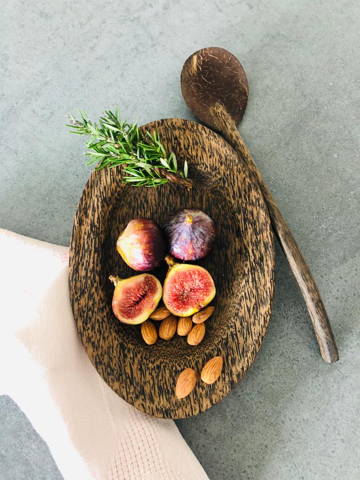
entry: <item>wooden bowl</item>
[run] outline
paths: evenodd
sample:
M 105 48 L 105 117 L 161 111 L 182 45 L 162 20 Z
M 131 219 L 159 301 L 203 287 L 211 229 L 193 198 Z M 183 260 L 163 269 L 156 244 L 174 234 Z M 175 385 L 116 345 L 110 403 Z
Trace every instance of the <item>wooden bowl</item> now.
M 84 189 L 75 218 L 70 250 L 70 295 L 76 326 L 89 358 L 105 382 L 120 396 L 138 409 L 156 417 L 173 418 L 184 418 L 203 412 L 228 394 L 252 363 L 260 347 L 269 322 L 274 285 L 274 251 L 273 238 L 268 212 L 258 187 L 232 149 L 220 136 L 200 124 L 180 119 L 167 119 L 151 123 L 142 128 L 157 129 L 166 148 L 175 152 L 179 162 L 185 159 L 189 162 L 189 176 L 196 182 L 191 192 L 171 183 L 157 188 L 136 188 L 122 185 L 118 169 L 107 169 L 92 173 Z M 121 324 L 113 315 L 111 305 L 113 287 L 108 278 L 110 274 L 126 277 L 136 273 L 128 268 L 115 250 L 116 239 L 131 218 L 148 217 L 163 225 L 175 211 L 186 207 L 202 209 L 214 219 L 218 230 L 216 244 L 210 256 L 200 263 L 212 273 L 217 289 L 215 314 L 206 323 L 206 334 L 202 343 L 196 347 L 188 345 L 185 338 L 176 336 L 169 342 L 159 340 L 154 346 L 147 346 L 141 338 L 140 327 Z M 217 354 L 223 356 L 224 364 L 220 379 L 211 386 L 199 380 L 190 396 L 179 401 L 175 396 L 176 379 L 183 368 L 192 367 L 199 373 L 206 362 Z M 162 281 L 166 272 L 165 266 L 154 272 Z

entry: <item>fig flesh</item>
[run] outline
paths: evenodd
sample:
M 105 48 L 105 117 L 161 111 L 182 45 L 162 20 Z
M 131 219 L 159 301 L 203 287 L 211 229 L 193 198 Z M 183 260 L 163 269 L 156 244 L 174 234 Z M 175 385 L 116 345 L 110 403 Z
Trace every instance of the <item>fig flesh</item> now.
M 126 279 L 121 279 L 111 276 L 110 279 L 114 284 L 115 288 L 112 301 L 112 309 L 115 316 L 123 323 L 134 325 L 142 323 L 146 320 L 157 307 L 162 295 L 162 288 L 161 284 L 157 278 L 151 274 L 143 273 L 145 274 L 136 275 Z
M 117 240 L 116 247 L 118 252 L 129 267 L 137 271 L 148 271 L 158 266 L 164 258 L 166 253 L 166 243 L 162 233 L 159 227 L 154 221 L 147 219 L 140 218 L 131 220 L 125 229 L 120 235 Z
M 211 302 L 215 296 L 216 291 L 214 282 L 209 272 L 201 266 L 189 264 L 179 264 L 175 263 L 171 256 L 167 256 L 166 260 L 169 265 L 169 270 L 165 279 L 163 290 L 163 300 L 166 307 L 174 316 L 187 317 L 192 315 L 200 310 Z
M 187 261 L 192 261 L 200 259 L 208 255 L 213 245 L 215 238 L 215 225 L 213 221 L 207 214 L 200 210 L 186 209 L 177 213 L 168 223 L 165 227 L 169 240 L 170 248 L 170 254 L 175 258 Z

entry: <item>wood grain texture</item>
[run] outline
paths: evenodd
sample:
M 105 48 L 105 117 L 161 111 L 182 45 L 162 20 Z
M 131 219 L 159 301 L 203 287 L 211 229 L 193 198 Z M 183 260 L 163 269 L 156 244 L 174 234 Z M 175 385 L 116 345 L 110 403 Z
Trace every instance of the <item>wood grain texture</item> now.
M 140 410 L 157 417 L 182 418 L 198 414 L 221 400 L 241 378 L 252 363 L 260 347 L 268 326 L 274 289 L 274 245 L 269 215 L 258 185 L 238 162 L 236 153 L 220 136 L 197 123 L 179 119 L 168 119 L 147 124 L 146 129 L 156 128 L 167 149 L 175 152 L 179 162 L 186 159 L 189 164 L 189 174 L 195 183 L 191 191 L 170 183 L 156 189 L 136 188 L 122 185 L 119 169 L 108 169 L 92 173 L 85 187 L 75 216 L 70 250 L 69 277 L 71 303 L 78 332 L 90 359 L 101 376 L 116 393 Z M 121 259 L 115 249 L 116 238 L 131 218 L 150 217 L 162 225 L 174 212 L 185 207 L 202 209 L 214 219 L 219 231 L 212 254 L 199 263 L 207 268 L 214 278 L 218 292 L 215 299 L 216 311 L 206 323 L 206 335 L 201 344 L 195 347 L 188 345 L 185 337 L 176 336 L 170 341 L 159 340 L 155 345 L 147 346 L 141 338 L 140 327 L 121 324 L 114 316 L 111 309 L 113 287 L 108 279 L 109 273 L 124 277 L 134 274 Z M 216 356 L 223 356 L 224 362 L 223 371 L 218 381 L 211 386 L 199 381 L 190 395 L 180 400 L 175 397 L 176 380 L 182 370 L 192 368 L 199 374 L 207 361 Z M 153 272 L 162 282 L 166 272 L 165 265 Z
M 291 269 L 297 281 L 307 306 L 320 350 L 321 355 L 324 360 L 329 363 L 336 362 L 339 358 L 338 350 L 328 316 L 315 281 L 307 264 L 271 193 L 267 187 L 262 176 L 255 163 L 232 118 L 222 104 L 216 103 L 211 110 L 214 124 L 216 124 L 217 130 L 221 132 L 245 162 L 250 172 L 252 178 L 259 184 L 269 211 L 273 227 L 288 260 Z
M 197 118 L 211 127 L 212 125 L 212 119 L 211 108 L 217 102 L 221 102 L 225 107 L 237 124 L 240 122 L 244 114 L 248 100 L 249 88 L 246 74 L 241 64 L 236 57 L 226 50 L 218 47 L 208 47 L 200 50 L 192 54 L 185 62 L 181 73 L 181 86 L 182 94 L 189 108 L 196 113 Z
M 245 71 L 237 58 L 230 52 L 224 49 L 216 47 L 207 47 L 194 53 L 185 61 L 181 74 L 181 89 L 185 101 L 196 117 L 221 134 L 234 148 L 245 163 L 252 179 L 259 184 L 269 211 L 273 227 L 275 231 L 305 300 L 312 322 L 322 357 L 328 363 L 337 361 L 339 357 L 337 348 L 328 317 L 315 282 L 296 242 L 262 177 L 248 149 L 236 127 L 243 115 L 247 104 L 248 92 L 248 84 Z

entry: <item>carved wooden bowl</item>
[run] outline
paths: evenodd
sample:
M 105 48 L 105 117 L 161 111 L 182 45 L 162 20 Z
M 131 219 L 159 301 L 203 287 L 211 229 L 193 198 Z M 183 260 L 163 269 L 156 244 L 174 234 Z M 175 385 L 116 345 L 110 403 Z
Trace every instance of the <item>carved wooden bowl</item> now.
M 175 152 L 179 162 L 186 159 L 189 165 L 189 176 L 195 181 L 192 191 L 171 183 L 157 188 L 137 188 L 121 185 L 118 169 L 107 169 L 92 173 L 84 189 L 74 221 L 70 252 L 70 296 L 77 329 L 88 356 L 102 378 L 120 396 L 138 409 L 156 417 L 183 418 L 203 412 L 228 394 L 252 363 L 260 347 L 269 322 L 274 285 L 274 244 L 268 212 L 258 187 L 232 149 L 220 136 L 202 125 L 182 119 L 166 119 L 147 124 L 144 128 L 157 130 L 167 149 Z M 147 346 L 141 338 L 140 327 L 121 324 L 113 315 L 111 305 L 113 287 L 108 278 L 110 274 L 126 277 L 137 274 L 126 266 L 115 249 L 116 239 L 131 219 L 139 217 L 152 218 L 162 226 L 173 213 L 182 208 L 200 208 L 214 219 L 218 231 L 215 246 L 209 257 L 199 263 L 209 270 L 214 278 L 217 289 L 215 314 L 206 322 L 206 335 L 201 344 L 195 347 L 187 344 L 184 337 L 175 336 L 171 341 L 158 340 L 154 346 Z M 190 395 L 182 400 L 175 398 L 176 379 L 183 368 L 192 367 L 199 373 L 207 360 L 220 354 L 225 360 L 221 377 L 212 385 L 207 385 L 200 380 Z M 153 272 L 162 281 L 166 272 L 166 265 Z

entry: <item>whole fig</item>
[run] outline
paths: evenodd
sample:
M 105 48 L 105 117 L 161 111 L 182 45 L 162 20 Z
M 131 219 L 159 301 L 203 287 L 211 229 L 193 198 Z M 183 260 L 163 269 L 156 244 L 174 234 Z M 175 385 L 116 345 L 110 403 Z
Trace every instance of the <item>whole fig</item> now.
M 192 261 L 200 259 L 208 255 L 213 245 L 215 238 L 215 225 L 213 221 L 207 214 L 200 210 L 190 209 L 184 209 L 176 214 L 168 223 L 164 228 L 168 236 L 170 247 L 170 254 L 175 258 L 188 261 Z
M 141 218 L 131 220 L 125 229 L 118 238 L 116 246 L 118 252 L 129 267 L 137 271 L 148 271 L 158 266 L 164 258 L 166 253 L 166 243 L 162 233 L 159 227 L 154 221 L 148 219 Z

